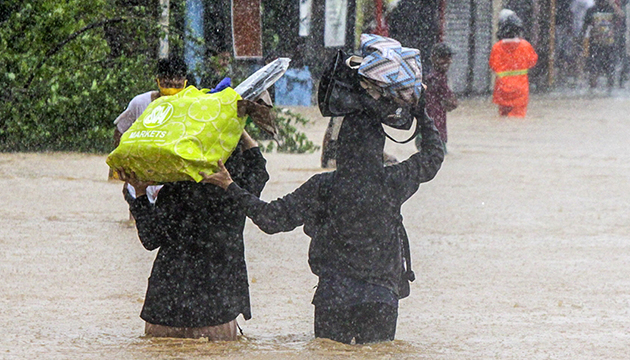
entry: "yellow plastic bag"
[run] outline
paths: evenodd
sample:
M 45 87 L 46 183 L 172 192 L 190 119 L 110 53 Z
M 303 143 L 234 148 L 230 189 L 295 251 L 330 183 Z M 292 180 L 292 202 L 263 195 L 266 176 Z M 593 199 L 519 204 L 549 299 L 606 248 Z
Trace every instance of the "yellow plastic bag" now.
M 231 88 L 212 94 L 207 94 L 207 89 L 201 90 L 191 86 L 173 96 L 163 96 L 153 101 L 136 121 L 121 137 L 120 144 L 107 158 L 107 163 L 112 169 L 121 168 L 135 173 L 138 179 L 146 181 L 169 182 L 190 180 L 201 181 L 200 170 L 209 173 L 217 172 L 219 159 L 225 162 L 237 145 L 245 125 L 245 118 L 237 118 L 237 102 L 242 97 Z

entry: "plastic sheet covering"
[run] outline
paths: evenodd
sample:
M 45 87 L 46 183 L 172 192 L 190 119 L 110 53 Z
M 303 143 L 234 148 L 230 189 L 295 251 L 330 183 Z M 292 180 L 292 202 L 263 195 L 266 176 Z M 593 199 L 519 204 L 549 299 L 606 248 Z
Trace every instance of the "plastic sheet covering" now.
M 234 89 L 237 93 L 241 95 L 243 99 L 255 101 L 259 96 L 279 79 L 285 73 L 289 66 L 291 59 L 287 58 L 278 58 L 257 71 L 240 84 Z

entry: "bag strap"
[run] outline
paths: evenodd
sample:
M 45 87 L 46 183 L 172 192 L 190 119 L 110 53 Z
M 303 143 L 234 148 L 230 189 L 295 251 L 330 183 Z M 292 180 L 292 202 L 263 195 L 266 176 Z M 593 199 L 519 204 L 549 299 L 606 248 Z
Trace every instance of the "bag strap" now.
M 354 69 L 358 69 L 360 66 L 363 60 L 363 58 L 356 55 L 351 55 L 346 59 L 345 63 L 349 68 Z
M 415 274 L 412 269 L 412 264 L 410 250 L 409 240 L 406 231 L 402 225 L 403 224 L 399 224 L 399 228 L 400 234 L 398 235 L 402 237 L 402 249 L 405 265 L 405 270 L 404 274 L 405 274 L 409 282 L 413 282 L 415 279 Z
M 412 109 L 412 114 L 415 117 L 416 127 L 412 135 L 408 139 L 401 141 L 395 139 L 390 135 L 384 131 L 387 138 L 388 138 L 394 142 L 399 144 L 403 144 L 407 143 L 411 141 L 417 137 L 421 130 L 421 123 L 425 123 L 429 115 L 426 112 L 426 105 L 425 90 L 423 90 L 420 98 L 417 105 Z M 418 116 L 422 117 L 421 120 Z
M 417 119 L 415 119 L 416 123 L 416 127 L 413 133 L 408 139 L 401 141 L 398 140 L 394 138 L 386 132 L 384 131 L 386 137 L 392 141 L 399 144 L 404 144 L 409 142 L 416 138 L 420 131 L 421 130 L 420 123 Z

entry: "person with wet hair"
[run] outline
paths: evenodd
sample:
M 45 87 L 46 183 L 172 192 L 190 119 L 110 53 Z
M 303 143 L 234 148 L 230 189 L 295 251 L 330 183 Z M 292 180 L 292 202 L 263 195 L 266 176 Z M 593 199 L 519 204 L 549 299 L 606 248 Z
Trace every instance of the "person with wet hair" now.
M 212 341 L 229 341 L 237 339 L 237 316 L 242 314 L 247 321 L 251 318 L 247 271 L 244 254 L 243 230 L 245 223 L 245 210 L 236 200 L 226 195 L 224 191 L 210 184 L 182 181 L 164 184 L 154 205 L 147 196 L 147 187 L 153 183 L 137 180 L 134 173 L 128 174 L 118 168 L 121 179 L 130 183 L 135 190 L 135 197 L 130 196 L 128 190 L 123 192 L 135 219 L 139 238 L 143 246 L 150 251 L 159 249 L 152 268 L 144 303 L 140 316 L 146 322 L 145 333 L 150 336 L 161 337 L 197 338 L 205 337 Z M 244 131 L 238 146 L 224 164 L 234 176 L 234 180 L 239 187 L 258 197 L 269 177 L 266 168 L 266 162 L 254 140 Z
M 227 196 L 235 201 L 261 230 L 270 234 L 289 231 L 303 225 L 304 231 L 311 239 L 309 250 L 309 264 L 313 273 L 320 277 L 313 301 L 315 307 L 314 324 L 315 336 L 345 343 L 367 343 L 394 340 L 400 299 L 409 294 L 409 282 L 414 278 L 410 262 L 408 241 L 402 220 L 401 205 L 417 191 L 420 184 L 432 180 L 437 173 L 444 158 L 442 142 L 432 120 L 426 114 L 418 119 L 422 138 L 419 151 L 403 162 L 389 166 L 383 165 L 383 152 L 385 136 L 381 122 L 387 114 L 377 105 L 382 101 L 366 100 L 365 110 L 359 113 L 345 116 L 338 138 L 337 167 L 335 171 L 315 175 L 293 192 L 272 202 L 264 202 L 233 181 L 229 170 L 220 164 L 220 171 L 212 175 L 202 174 L 205 182 L 214 184 L 226 190 Z
M 156 77 L 156 83 L 158 90 L 152 90 L 136 96 L 132 99 L 124 112 L 120 114 L 114 122 L 116 126 L 114 137 L 114 145 L 117 146 L 123 133 L 127 131 L 131 126 L 141 115 L 151 102 L 162 96 L 174 95 L 185 88 L 187 84 L 187 67 L 184 61 L 178 57 L 167 58 L 159 59 L 157 66 Z
M 123 133 L 127 131 L 146 109 L 151 102 L 162 96 L 174 95 L 185 88 L 187 84 L 187 67 L 184 61 L 178 57 L 172 57 L 170 58 L 163 58 L 158 60 L 156 75 L 156 83 L 158 90 L 152 90 L 136 96 L 131 100 L 126 110 L 121 113 L 114 122 L 116 126 L 114 133 L 114 147 L 118 146 Z M 147 193 L 150 201 L 154 202 L 161 188 L 161 185 L 153 185 L 148 187 Z M 132 197 L 135 197 L 135 188 L 126 182 L 124 186 Z M 110 170 L 109 178 L 114 176 L 113 171 Z M 133 220 L 131 213 L 129 219 Z
M 499 112 L 500 116 L 517 117 L 525 117 L 529 98 L 529 89 L 528 70 L 536 65 L 538 56 L 531 44 L 521 37 L 523 26 L 521 19 L 512 10 L 504 9 L 499 16 L 499 28 L 497 34 L 499 41 L 493 45 L 490 55 L 489 64 L 491 69 L 495 72 L 496 78 L 493 96 L 493 102 L 499 106 Z

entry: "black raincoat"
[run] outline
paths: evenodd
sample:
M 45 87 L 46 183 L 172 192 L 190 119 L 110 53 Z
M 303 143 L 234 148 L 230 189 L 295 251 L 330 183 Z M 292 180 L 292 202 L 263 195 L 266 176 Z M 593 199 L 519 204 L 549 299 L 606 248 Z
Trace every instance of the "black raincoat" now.
M 153 206 L 144 195 L 134 199 L 127 197 L 131 211 L 136 220 L 139 238 L 147 250 L 159 249 L 150 277 L 144 305 L 140 317 L 149 323 L 175 327 L 198 327 L 213 326 L 229 322 L 242 313 L 245 319 L 251 319 L 247 272 L 244 256 L 243 231 L 245 220 L 245 211 L 221 189 L 213 185 L 188 181 L 165 184 Z M 259 195 L 269 177 L 265 167 L 266 162 L 258 148 L 253 148 L 240 153 L 238 148 L 226 163 L 235 182 L 252 194 Z
M 415 193 L 421 183 L 431 180 L 439 170 L 444 157 L 443 145 L 431 118 L 420 116 L 422 141 L 421 150 L 402 163 L 383 168 L 383 149 L 385 138 L 381 122 L 386 113 L 381 113 L 375 108 L 345 117 L 340 132 L 336 171 L 315 175 L 292 193 L 269 203 L 262 201 L 235 183 L 228 186 L 227 193 L 245 209 L 247 214 L 260 229 L 268 234 L 289 231 L 304 224 L 304 232 L 312 239 L 309 251 L 309 263 L 312 271 L 322 279 L 343 278 L 355 279 L 369 285 L 358 287 L 366 290 L 370 284 L 384 287 L 401 298 L 400 286 L 403 275 L 403 236 L 407 237 L 402 224 L 401 205 Z M 340 302 L 367 301 L 373 300 L 353 300 L 356 294 L 348 294 Z M 314 303 L 318 307 L 316 293 Z

